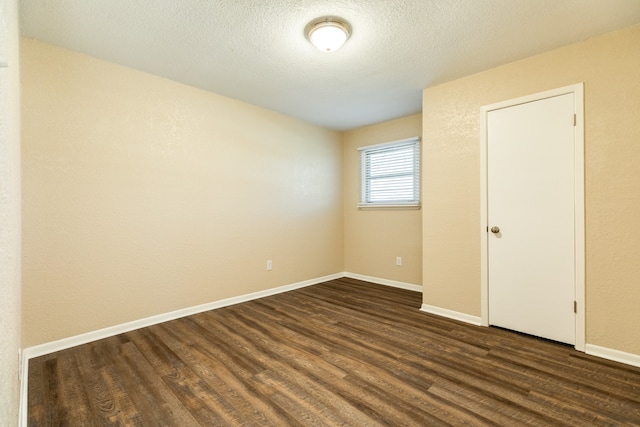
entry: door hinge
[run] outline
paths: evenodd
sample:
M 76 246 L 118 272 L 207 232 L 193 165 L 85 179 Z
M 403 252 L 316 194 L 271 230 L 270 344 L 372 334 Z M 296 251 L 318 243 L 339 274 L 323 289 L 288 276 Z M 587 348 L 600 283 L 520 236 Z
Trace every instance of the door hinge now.
M 575 127 L 577 124 L 577 116 L 575 113 L 573 116 L 573 126 Z
M 574 301 L 573 304 L 574 313 L 577 313 L 577 301 Z

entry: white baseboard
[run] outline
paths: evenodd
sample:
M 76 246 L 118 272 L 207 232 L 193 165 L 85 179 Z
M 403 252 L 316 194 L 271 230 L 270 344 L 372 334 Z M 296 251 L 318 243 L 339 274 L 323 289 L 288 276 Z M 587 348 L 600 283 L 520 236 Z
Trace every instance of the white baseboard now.
M 640 355 L 625 352 L 617 350 L 590 344 L 586 344 L 585 352 L 588 354 L 610 360 L 618 362 L 637 367 L 640 367 Z
M 19 408 L 19 412 L 18 427 L 26 427 L 28 424 L 28 378 L 29 360 L 23 350 L 21 354 L 20 373 L 20 385 Z
M 640 367 L 640 355 L 634 354 L 586 343 L 585 349 L 585 353 L 598 357 L 609 360 L 637 367 Z M 425 304 L 422 304 L 421 311 L 449 318 L 478 326 L 483 326 L 481 322 L 481 318 L 474 316 Z
M 409 290 L 417 292 L 422 292 L 423 290 L 422 286 L 408 283 L 385 279 L 353 273 L 345 272 L 342 277 L 346 277 L 350 278 L 369 282 L 389 286 Z
M 265 290 L 190 307 L 121 324 L 63 339 L 27 348 L 23 352 L 25 359 L 29 359 L 69 348 L 134 330 L 164 322 L 211 310 L 257 299 L 309 286 L 344 277 L 344 272 L 279 287 Z
M 26 426 L 28 419 L 28 368 L 30 359 L 116 335 L 149 326 L 207 311 L 257 299 L 341 278 L 345 276 L 343 272 L 262 291 L 261 291 L 190 307 L 118 325 L 31 347 L 24 349 L 22 353 L 22 378 L 20 394 L 20 413 L 19 426 Z
M 421 292 L 423 286 L 345 272 L 335 274 L 261 291 L 190 307 L 129 322 L 66 338 L 26 348 L 23 351 L 23 370 L 28 369 L 26 366 L 29 359 L 41 356 L 123 333 L 164 322 L 211 310 L 257 299 L 309 286 L 344 277 L 348 277 L 379 284 Z
M 480 317 L 470 315 L 434 306 L 423 304 L 420 310 L 428 313 L 437 315 L 471 324 L 478 326 L 481 326 L 482 322 Z
M 266 290 L 212 302 L 142 319 L 51 342 L 27 348 L 22 351 L 20 395 L 20 411 L 19 426 L 26 426 L 28 419 L 28 382 L 29 360 L 33 358 L 130 331 L 187 316 L 265 297 L 345 277 L 418 292 L 423 292 L 423 286 L 347 272 L 343 272 Z M 594 345 L 586 344 L 586 353 L 595 356 L 633 366 L 640 367 L 640 355 L 633 354 Z M 423 304 L 420 310 L 429 313 L 479 326 L 482 318 L 430 305 Z

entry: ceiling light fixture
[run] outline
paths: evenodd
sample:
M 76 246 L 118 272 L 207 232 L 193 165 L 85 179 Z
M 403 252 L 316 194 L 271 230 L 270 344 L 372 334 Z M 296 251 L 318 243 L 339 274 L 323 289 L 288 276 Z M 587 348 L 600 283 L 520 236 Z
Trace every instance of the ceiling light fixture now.
M 306 27 L 305 32 L 309 41 L 320 50 L 324 52 L 333 52 L 339 49 L 351 35 L 351 27 L 348 22 L 340 18 L 332 17 L 324 17 L 311 21 Z

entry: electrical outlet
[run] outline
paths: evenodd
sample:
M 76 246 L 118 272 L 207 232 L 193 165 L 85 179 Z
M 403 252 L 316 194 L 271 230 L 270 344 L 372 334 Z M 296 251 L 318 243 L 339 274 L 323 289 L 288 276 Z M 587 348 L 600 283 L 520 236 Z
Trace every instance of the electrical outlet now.
M 272 264 L 272 260 L 267 260 L 266 265 L 266 269 L 267 271 L 271 271 L 273 267 Z
M 402 257 L 398 256 L 396 258 L 396 265 L 398 266 L 402 266 Z

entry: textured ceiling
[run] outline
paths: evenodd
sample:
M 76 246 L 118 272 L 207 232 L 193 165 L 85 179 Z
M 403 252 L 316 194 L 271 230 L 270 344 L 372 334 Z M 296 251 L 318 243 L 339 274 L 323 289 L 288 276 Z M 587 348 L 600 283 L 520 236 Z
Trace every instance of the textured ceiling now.
M 20 4 L 21 30 L 24 35 L 274 110 L 337 130 L 345 130 L 418 112 L 421 108 L 421 90 L 427 87 L 640 22 L 640 0 L 253 0 L 22 0 Z M 341 50 L 328 54 L 316 50 L 304 37 L 304 27 L 310 20 L 325 15 L 335 15 L 347 19 L 353 27 L 353 35 Z

